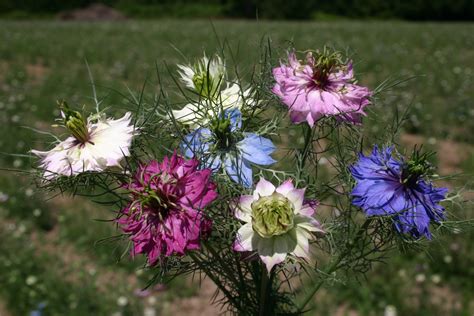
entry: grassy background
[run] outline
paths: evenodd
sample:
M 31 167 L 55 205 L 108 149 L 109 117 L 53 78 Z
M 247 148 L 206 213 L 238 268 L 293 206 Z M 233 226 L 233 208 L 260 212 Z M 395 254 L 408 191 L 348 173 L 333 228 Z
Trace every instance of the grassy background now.
M 258 56 L 261 39 L 270 35 L 277 52 L 283 51 L 291 41 L 299 49 L 314 48 L 330 45 L 340 49 L 349 49 L 354 56 L 356 73 L 362 84 L 374 88 L 387 77 L 400 78 L 417 77 L 386 93 L 375 111 L 382 115 L 410 106 L 411 111 L 401 142 L 407 145 L 422 141 L 439 152 L 438 160 L 441 174 L 464 173 L 454 184 L 468 189 L 474 168 L 474 36 L 474 24 L 466 23 L 453 24 L 389 22 L 349 22 L 325 23 L 214 21 L 214 28 L 220 39 L 227 39 L 244 74 L 250 72 L 250 65 Z M 21 127 L 26 126 L 48 130 L 58 112 L 54 101 L 64 98 L 75 104 L 91 104 L 91 91 L 84 59 L 87 59 L 105 103 L 118 111 L 127 106 L 118 92 L 138 91 L 147 79 L 147 94 L 157 92 L 159 87 L 155 69 L 186 62 L 176 49 L 190 59 L 201 56 L 204 50 L 211 55 L 219 44 L 209 21 L 186 21 L 160 20 L 142 22 L 90 23 L 43 21 L 0 21 L 0 152 L 24 153 L 30 148 L 46 147 L 45 138 Z M 117 262 L 126 245 L 95 242 L 99 239 L 117 234 L 111 224 L 93 220 L 112 218 L 112 212 L 80 199 L 73 202 L 66 197 L 46 202 L 33 191 L 34 187 L 27 178 L 0 171 L 0 314 L 24 315 L 43 304 L 46 315 L 109 315 L 113 314 L 136 315 L 155 312 L 159 315 L 173 312 L 182 301 L 198 292 L 184 280 L 178 280 L 167 289 L 156 288 L 145 299 L 134 293 L 152 276 L 141 268 L 143 263 L 139 258 Z M 460 234 L 444 238 L 432 244 L 430 255 L 420 254 L 397 255 L 385 265 L 377 266 L 362 283 L 336 284 L 320 293 L 315 301 L 319 314 L 380 314 L 394 305 L 401 315 L 471 315 L 474 311 L 474 275 L 472 235 Z M 1 167 L 29 168 L 31 162 L 27 158 L 1 155 Z M 373 118 L 366 123 L 374 134 L 385 127 Z M 472 208 L 465 208 L 460 216 L 473 216 Z M 164 86 L 171 81 L 164 71 Z

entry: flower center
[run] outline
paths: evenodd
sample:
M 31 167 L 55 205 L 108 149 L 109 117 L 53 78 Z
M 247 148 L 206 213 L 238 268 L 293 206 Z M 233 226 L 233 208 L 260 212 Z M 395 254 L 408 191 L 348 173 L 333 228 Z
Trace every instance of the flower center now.
M 216 97 L 218 88 L 219 88 L 219 82 L 214 82 L 217 80 L 213 78 L 207 73 L 205 72 L 196 72 L 192 79 L 193 82 L 196 90 L 201 96 L 208 99 L 212 99 Z
M 71 110 L 65 101 L 61 101 L 60 106 L 62 113 L 64 117 L 64 124 L 73 137 L 75 137 L 77 141 L 83 144 L 90 142 L 90 135 L 88 129 L 87 124 L 80 112 Z
M 345 64 L 341 61 L 341 53 L 337 52 L 330 53 L 326 48 L 323 52 L 317 52 L 314 57 L 310 51 L 307 55 L 308 64 L 309 63 L 313 65 L 313 75 L 312 79 L 315 85 L 320 89 L 325 89 L 329 86 L 330 82 L 329 78 L 330 74 L 336 71 Z
M 407 186 L 411 186 L 416 185 L 417 181 L 422 177 L 430 172 L 432 168 L 432 166 L 428 159 L 432 154 L 431 152 L 421 154 L 420 151 L 415 149 L 410 159 L 404 165 L 402 169 L 401 182 L 407 185 Z
M 177 204 L 176 205 L 177 200 L 175 196 L 170 194 L 163 193 L 161 190 L 145 189 L 146 195 L 142 195 L 142 205 L 147 206 L 153 213 L 159 217 L 162 222 L 165 218 L 166 219 L 171 209 L 176 208 Z
M 216 149 L 221 150 L 226 150 L 230 148 L 235 142 L 231 128 L 231 119 L 224 117 L 219 118 L 215 119 L 211 122 L 211 129 L 216 139 Z
M 294 227 L 294 205 L 285 197 L 279 193 L 275 193 L 270 196 L 262 197 L 258 200 L 252 203 L 251 207 L 252 211 L 252 227 L 262 238 L 269 238 L 284 234 Z

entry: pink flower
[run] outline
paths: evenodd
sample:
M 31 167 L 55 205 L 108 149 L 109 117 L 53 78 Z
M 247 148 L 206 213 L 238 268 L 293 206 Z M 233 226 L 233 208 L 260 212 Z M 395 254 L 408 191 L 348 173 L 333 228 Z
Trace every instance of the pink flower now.
M 133 243 L 132 256 L 140 253 L 147 254 L 149 265 L 154 265 L 162 256 L 184 255 L 185 251 L 199 249 L 201 239 L 210 233 L 212 223 L 202 213 L 203 208 L 217 198 L 216 185 L 210 181 L 211 169 L 198 170 L 199 161 L 196 159 L 186 160 L 175 153 L 170 158 L 165 157 L 162 163 L 152 161 L 146 165 L 140 166 L 131 183 L 124 186 L 131 194 L 131 200 L 127 206 L 121 210 L 121 217 L 117 220 L 125 233 L 129 234 Z
M 289 108 L 291 122 L 298 123 L 306 121 L 312 127 L 316 121 L 325 116 L 335 116 L 339 120 L 354 123 L 360 123 L 365 107 L 370 104 L 369 99 L 372 93 L 368 88 L 354 84 L 354 78 L 352 66 L 352 62 L 342 63 L 337 52 L 330 55 L 323 53 L 313 56 L 311 52 L 306 55 L 306 63 L 302 64 L 296 57 L 295 52 L 288 52 L 288 65 L 282 64 L 278 67 L 273 69 L 273 73 L 276 83 L 272 90 Z

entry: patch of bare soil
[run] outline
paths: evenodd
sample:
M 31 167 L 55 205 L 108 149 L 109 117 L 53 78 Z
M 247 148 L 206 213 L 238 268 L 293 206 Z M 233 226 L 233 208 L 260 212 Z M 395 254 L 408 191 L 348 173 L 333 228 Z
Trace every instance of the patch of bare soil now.
M 100 3 L 90 4 L 88 7 L 68 11 L 60 12 L 57 16 L 58 19 L 62 20 L 85 21 L 118 21 L 126 19 L 126 17 L 124 14 L 117 10 Z
M 212 304 L 213 297 L 216 290 L 216 287 L 212 281 L 206 278 L 201 281 L 199 291 L 197 295 L 192 297 L 174 300 L 171 304 L 167 305 L 163 312 L 164 315 L 180 315 L 195 316 L 206 315 L 210 316 L 217 315 L 227 315 L 218 305 Z M 196 279 L 194 282 L 198 282 Z
M 46 78 L 49 74 L 50 73 L 50 69 L 41 63 L 37 63 L 33 64 L 26 64 L 25 69 L 29 83 L 35 86 L 41 84 Z
M 4 303 L 1 300 L 0 303 L 0 316 L 9 316 L 11 315 L 7 310 Z

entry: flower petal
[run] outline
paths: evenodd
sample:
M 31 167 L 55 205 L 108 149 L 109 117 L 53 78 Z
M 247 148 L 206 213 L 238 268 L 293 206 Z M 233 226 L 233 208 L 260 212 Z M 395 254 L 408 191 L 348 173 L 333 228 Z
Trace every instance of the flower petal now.
M 235 243 L 234 241 L 233 249 L 240 252 L 245 251 L 251 251 L 255 250 L 253 241 L 255 233 L 254 232 L 252 228 L 252 224 L 251 223 L 247 223 L 240 228 L 237 233 Z
M 261 260 L 264 262 L 268 272 L 270 273 L 273 267 L 278 264 L 285 261 L 287 254 L 285 253 L 274 253 L 271 255 L 266 256 L 260 255 Z
M 234 158 L 227 156 L 224 163 L 226 171 L 229 177 L 235 182 L 239 183 L 248 188 L 252 187 L 253 181 L 253 172 L 251 167 L 249 163 L 243 159 L 239 157 L 234 157 Z
M 290 191 L 285 195 L 293 204 L 295 209 L 295 213 L 299 213 L 303 206 L 304 199 L 305 189 L 295 189 Z
M 254 198 L 255 200 L 263 196 L 268 196 L 272 195 L 275 191 L 275 186 L 270 182 L 261 177 L 255 188 L 254 193 Z
M 257 135 L 252 133 L 245 133 L 245 138 L 238 143 L 237 147 L 240 151 L 244 159 L 256 164 L 261 165 L 268 165 L 272 164 L 276 162 L 270 155 L 276 149 L 272 142 L 268 139 Z
M 254 200 L 253 196 L 251 195 L 242 195 L 239 199 L 238 203 L 236 203 L 234 210 L 234 214 L 236 218 L 245 222 L 251 222 L 251 211 L 252 213 L 251 205 Z
M 317 220 L 311 217 L 296 215 L 294 218 L 294 225 L 299 228 L 307 230 L 308 232 L 312 232 L 325 233 L 320 224 Z
M 284 181 L 280 186 L 276 188 L 276 192 L 277 192 L 285 196 L 291 191 L 295 188 L 293 184 L 291 179 L 287 179 L 289 180 Z

